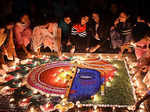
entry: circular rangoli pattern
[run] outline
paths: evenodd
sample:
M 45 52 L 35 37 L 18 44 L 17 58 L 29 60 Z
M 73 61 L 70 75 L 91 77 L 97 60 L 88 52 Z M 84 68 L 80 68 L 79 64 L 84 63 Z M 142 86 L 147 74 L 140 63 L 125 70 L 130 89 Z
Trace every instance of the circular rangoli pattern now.
M 33 89 L 35 89 L 41 92 L 50 94 L 59 95 L 64 95 L 66 93 L 67 85 L 68 82 L 67 77 L 72 74 L 72 72 L 73 64 L 72 64 L 68 62 L 56 62 L 54 63 L 46 64 L 38 67 L 31 71 L 28 76 L 27 79 L 28 85 Z

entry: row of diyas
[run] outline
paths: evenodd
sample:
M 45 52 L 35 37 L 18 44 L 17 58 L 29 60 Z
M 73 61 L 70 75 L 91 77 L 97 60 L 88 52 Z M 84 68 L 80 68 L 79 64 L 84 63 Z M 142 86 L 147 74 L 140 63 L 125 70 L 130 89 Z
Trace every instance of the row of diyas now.
M 125 62 L 127 62 L 128 68 L 129 70 L 128 71 L 130 75 L 130 80 L 133 80 L 131 81 L 132 87 L 133 87 L 135 92 L 133 93 L 135 93 L 134 96 L 136 97 L 136 101 L 140 101 L 138 100 L 142 99 L 146 92 L 146 89 L 142 89 L 142 90 L 138 88 L 145 88 L 143 84 L 143 82 L 137 80 L 136 76 L 138 64 L 138 62 L 134 60 L 130 57 L 125 57 Z M 145 109 L 144 104 L 143 102 L 140 106 L 139 112 L 145 112 Z
M 118 61 L 119 56 L 116 54 L 110 54 L 112 55 L 108 54 L 104 54 L 92 53 L 93 54 L 89 53 L 77 53 L 73 54 L 67 53 L 63 53 L 61 57 L 65 57 L 65 59 L 70 57 L 71 56 L 73 57 L 71 58 L 75 61 L 82 61 L 87 59 L 88 58 L 93 58 L 91 57 L 102 59 L 108 60 L 117 59 Z M 4 70 L 7 72 L 12 71 L 16 69 L 17 65 L 22 64 L 26 64 L 32 61 L 32 58 L 36 57 L 33 55 L 33 57 L 29 59 L 29 58 L 23 60 L 19 60 L 19 59 L 14 61 L 12 66 L 8 67 L 9 66 L 4 66 Z M 39 58 L 42 59 L 46 60 L 45 61 L 49 62 L 50 60 L 48 55 L 43 55 Z M 39 62 L 34 62 L 35 67 L 38 63 Z
M 95 58 L 109 60 L 115 59 L 119 60 L 119 58 L 118 54 L 106 54 L 92 53 L 78 53 L 72 54 L 68 53 L 64 53 L 63 55 L 62 53 L 62 57 L 72 57 L 74 59 L 79 60 L 83 61 L 81 60 L 86 60 L 88 58 Z

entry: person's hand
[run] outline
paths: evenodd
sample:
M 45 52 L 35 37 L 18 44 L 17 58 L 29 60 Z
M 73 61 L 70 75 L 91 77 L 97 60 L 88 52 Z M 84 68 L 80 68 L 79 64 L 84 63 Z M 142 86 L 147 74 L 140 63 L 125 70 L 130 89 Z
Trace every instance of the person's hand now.
M 134 105 L 132 111 L 135 112 L 137 111 L 136 106 L 137 105 Z
M 96 32 L 95 38 L 96 40 L 100 40 L 99 36 Z
M 119 18 L 117 18 L 114 22 L 115 27 L 119 22 Z
M 113 25 L 110 29 L 110 30 L 114 30 L 115 28 Z
M 86 51 L 90 50 L 88 49 L 90 48 L 86 48 Z
M 11 30 L 9 29 L 13 29 L 14 25 L 10 24 L 12 25 L 8 25 L 7 28 L 7 29 Z
M 136 102 L 135 106 L 134 104 L 134 110 L 133 108 L 134 112 L 138 112 L 136 111 L 138 110 L 141 103 L 140 102 Z
M 4 33 L 5 32 L 5 28 L 1 28 L 0 30 L 0 34 Z
M 66 45 L 69 46 L 71 45 L 71 42 L 69 40 Z

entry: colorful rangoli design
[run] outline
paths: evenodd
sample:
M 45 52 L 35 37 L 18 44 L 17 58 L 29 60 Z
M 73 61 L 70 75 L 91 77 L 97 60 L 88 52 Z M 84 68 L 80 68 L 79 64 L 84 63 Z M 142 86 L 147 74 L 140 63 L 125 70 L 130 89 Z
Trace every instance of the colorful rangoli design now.
M 29 84 L 30 88 L 35 89 L 40 92 L 47 94 L 48 94 L 57 95 L 55 96 L 63 95 L 65 96 L 71 101 L 85 100 L 90 98 L 100 90 L 101 86 L 102 85 L 107 81 L 108 81 L 114 77 L 114 73 L 116 70 L 116 68 L 114 67 L 107 61 L 102 60 L 94 58 L 89 58 L 89 59 L 77 61 L 73 60 L 74 61 L 60 61 L 47 64 L 38 67 L 30 72 L 27 78 L 28 86 Z

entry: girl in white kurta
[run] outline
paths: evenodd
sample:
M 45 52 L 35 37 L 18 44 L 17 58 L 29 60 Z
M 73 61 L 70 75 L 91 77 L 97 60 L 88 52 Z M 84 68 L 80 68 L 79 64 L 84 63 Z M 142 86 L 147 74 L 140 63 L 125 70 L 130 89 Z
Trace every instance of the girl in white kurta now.
M 43 44 L 45 48 L 48 47 L 52 50 L 50 51 L 54 51 L 59 52 L 58 47 L 58 41 L 57 43 L 58 35 L 59 35 L 58 32 L 58 24 L 56 23 L 48 23 L 48 24 L 35 27 L 33 31 L 32 40 L 32 47 L 35 52 L 39 52 L 37 53 L 40 54 L 40 48 Z

